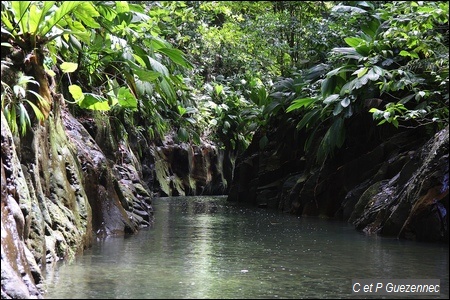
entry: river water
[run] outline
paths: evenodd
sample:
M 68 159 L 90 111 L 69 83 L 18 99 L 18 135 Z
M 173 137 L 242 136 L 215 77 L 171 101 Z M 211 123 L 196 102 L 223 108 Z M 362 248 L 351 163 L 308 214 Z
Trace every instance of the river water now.
M 344 222 L 294 216 L 260 208 L 248 208 L 228 203 L 225 197 L 203 197 L 171 197 L 154 199 L 155 221 L 153 226 L 129 237 L 110 237 L 97 241 L 80 256 L 71 262 L 59 262 L 56 268 L 46 273 L 46 299 L 100 299 L 211 298 L 250 298 L 254 299 L 271 298 L 360 298 L 361 295 L 352 294 L 352 279 L 441 279 L 441 298 L 449 298 L 449 245 L 439 245 L 363 235 Z

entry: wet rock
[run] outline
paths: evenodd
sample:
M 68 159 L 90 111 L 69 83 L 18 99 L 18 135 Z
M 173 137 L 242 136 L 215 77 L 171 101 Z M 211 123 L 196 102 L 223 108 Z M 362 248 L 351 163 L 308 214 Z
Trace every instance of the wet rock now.
M 125 137 L 120 134 L 124 130 L 120 126 L 111 124 L 108 118 L 83 117 L 80 122 L 69 113 L 66 107 L 60 106 L 63 96 L 54 93 L 54 105 L 47 120 L 28 129 L 25 136 L 13 136 L 3 115 L 1 121 L 2 217 L 2 298 L 14 298 L 39 297 L 41 292 L 36 285 L 42 281 L 40 269 L 60 259 L 70 259 L 92 243 L 94 232 L 109 234 L 134 233 L 140 227 L 149 226 L 152 221 L 152 193 L 143 178 L 140 162 Z M 12 233 L 16 234 L 16 244 L 9 241 Z M 17 274 L 10 273 L 3 270 L 10 270 Z M 4 226 L 12 231 L 3 230 Z
M 37 289 L 36 284 L 41 278 L 41 273 L 35 267 L 34 257 L 29 255 L 29 251 L 26 251 L 26 218 L 20 208 L 20 201 L 30 196 L 25 193 L 27 192 L 25 179 L 21 168 L 12 136 L 3 114 L 1 114 L 1 213 L 1 271 L 2 285 L 1 290 L 2 298 L 24 299 L 27 298 L 37 298 L 41 297 L 41 292 Z
M 448 242 L 448 213 L 449 205 L 448 182 L 449 127 L 439 132 L 414 154 L 411 163 L 405 165 L 401 172 L 391 180 L 384 190 L 374 195 L 371 201 L 378 198 L 385 198 L 385 203 L 381 204 L 380 209 L 386 210 L 385 217 L 372 220 L 366 216 L 374 214 L 374 207 L 367 207 L 360 221 L 368 224 L 363 229 L 372 227 L 384 235 L 426 241 L 441 241 Z
M 320 216 L 328 218 L 335 218 L 353 223 L 357 229 L 370 234 L 378 234 L 418 240 L 448 241 L 448 166 L 448 128 L 444 129 L 429 141 L 424 127 L 400 130 L 380 126 L 374 127 L 368 115 L 361 114 L 347 129 L 346 144 L 321 166 L 314 163 L 314 157 L 310 157 L 303 150 L 306 137 L 303 132 L 294 133 L 289 124 L 282 127 L 278 124 L 265 130 L 269 142 L 263 150 L 259 146 L 259 140 L 264 133 L 256 133 L 251 145 L 236 161 L 236 168 L 227 201 L 243 202 L 257 206 L 275 207 L 282 211 L 305 216 Z M 319 147 L 320 138 L 310 144 L 311 150 Z M 316 136 L 320 137 L 324 133 L 317 132 Z
M 101 139 L 108 155 L 110 160 L 86 129 L 72 116 L 66 112 L 62 112 L 62 117 L 68 136 L 74 143 L 77 149 L 78 160 L 83 170 L 84 177 L 82 183 L 86 192 L 86 195 L 92 209 L 92 221 L 93 231 L 97 233 L 109 234 L 115 234 L 134 233 L 139 227 L 139 222 L 135 220 L 131 220 L 127 211 L 130 206 L 128 200 L 133 201 L 133 199 L 128 199 L 124 198 L 124 194 L 129 196 L 133 195 L 133 191 L 128 191 L 127 181 L 120 181 L 124 179 L 131 181 L 131 183 L 139 181 L 139 177 L 135 169 L 131 166 L 125 167 L 125 164 L 113 171 L 117 157 L 114 156 L 113 149 L 117 145 L 116 141 L 109 139 Z M 119 159 L 121 163 L 124 156 L 129 157 L 132 155 L 126 153 L 127 149 L 122 146 Z
M 11 299 L 33 299 L 42 298 L 41 291 L 35 286 L 41 278 L 41 274 L 34 261 L 34 258 L 28 250 L 23 238 L 17 230 L 16 219 L 7 204 L 6 195 L 6 188 L 2 181 L 1 219 L 1 292 L 2 298 Z M 2 176 L 4 176 L 4 169 L 2 165 Z
M 135 233 L 139 227 L 149 226 L 152 221 L 151 192 L 141 178 L 139 163 L 133 153 L 126 149 L 120 152 L 121 161 L 115 158 L 119 155 L 109 152 L 105 155 L 103 150 L 81 124 L 66 111 L 62 111 L 48 118 L 45 124 L 29 130 L 26 136 L 19 139 L 12 136 L 7 123 L 2 113 L 1 133 L 2 203 L 2 298 L 31 298 L 42 297 L 42 269 L 53 266 L 56 261 L 62 259 L 70 259 L 90 245 L 95 232 L 110 234 Z M 109 144 L 104 147 L 113 151 L 113 146 Z M 119 162 L 126 162 L 119 168 L 115 168 Z
M 220 195 L 226 193 L 228 186 L 228 182 L 231 178 L 226 178 L 225 172 L 223 166 L 226 160 L 231 158 L 225 156 L 223 152 L 218 150 L 217 147 L 207 142 L 203 141 L 201 145 L 193 145 L 185 143 L 176 144 L 171 136 L 167 136 L 162 145 L 156 146 L 151 146 L 151 155 L 154 162 L 154 172 L 152 185 L 155 192 L 159 192 L 161 196 L 211 195 Z

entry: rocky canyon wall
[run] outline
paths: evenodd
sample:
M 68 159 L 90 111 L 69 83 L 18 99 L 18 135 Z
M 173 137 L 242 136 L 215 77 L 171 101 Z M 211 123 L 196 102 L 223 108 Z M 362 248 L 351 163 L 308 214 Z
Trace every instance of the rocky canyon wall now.
M 72 258 L 90 245 L 94 237 L 100 238 L 112 234 L 135 233 L 139 228 L 152 225 L 152 193 L 141 177 L 139 161 L 135 159 L 130 147 L 124 141 L 116 142 L 121 146 L 120 159 L 111 159 L 116 155 L 102 149 L 92 135 L 66 110 L 55 109 L 43 125 L 38 125 L 21 138 L 12 135 L 2 112 L 1 127 L 1 206 L 2 211 L 1 256 L 2 273 L 1 298 L 41 298 L 43 293 L 42 270 L 60 259 Z
M 356 229 L 372 234 L 376 234 L 423 241 L 448 242 L 449 201 L 448 186 L 448 173 L 449 131 L 448 126 L 429 139 L 424 128 L 384 131 L 382 126 L 370 130 L 371 120 L 366 117 L 366 123 L 362 120 L 349 125 L 346 144 L 333 158 L 318 166 L 313 164 L 314 158 L 305 154 L 303 150 L 305 137 L 294 128 L 278 127 L 267 133 L 270 141 L 266 148 L 260 149 L 257 144 L 262 133 L 257 133 L 246 153 L 237 159 L 234 177 L 230 189 L 228 201 L 245 202 L 258 207 L 267 207 L 298 215 L 340 219 L 354 224 Z
M 151 159 L 152 172 L 150 185 L 153 187 L 153 191 L 161 196 L 179 196 L 202 195 L 223 195 L 227 193 L 228 189 L 228 183 L 231 182 L 231 177 L 226 174 L 233 174 L 225 170 L 226 166 L 231 166 L 234 162 L 234 158 L 226 154 L 214 144 L 204 141 L 200 145 L 196 145 L 187 143 L 174 143 L 169 135 L 160 145 L 151 145 L 149 149 L 149 155 Z

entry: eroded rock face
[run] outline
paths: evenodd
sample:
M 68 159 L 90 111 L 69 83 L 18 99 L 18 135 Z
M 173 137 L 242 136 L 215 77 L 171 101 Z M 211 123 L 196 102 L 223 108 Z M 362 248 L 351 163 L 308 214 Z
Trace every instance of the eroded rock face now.
M 139 161 L 135 159 L 130 147 L 126 147 L 126 141 L 122 141 L 120 154 L 121 160 L 113 160 L 108 158 L 93 138 L 80 123 L 66 111 L 55 110 L 44 124 L 29 131 L 25 137 L 14 140 L 3 114 L 1 114 L 1 154 L 2 188 L 1 198 L 2 212 L 2 298 L 42 298 L 42 270 L 47 267 L 53 267 L 53 263 L 60 259 L 70 259 L 90 245 L 93 238 L 113 234 L 135 233 L 141 227 L 149 226 L 153 220 L 150 190 L 141 179 Z
M 35 259 L 28 249 L 26 244 L 30 223 L 30 218 L 26 219 L 21 209 L 20 204 L 26 208 L 30 198 L 30 194 L 16 151 L 11 133 L 2 112 L 1 117 L 1 219 L 1 279 L 2 285 L 1 298 L 16 298 L 20 299 L 29 298 L 38 298 L 42 296 L 36 286 L 41 280 L 41 272 L 39 268 L 34 268 L 32 274 L 32 266 L 36 265 Z
M 40 270 L 37 266 L 34 258 L 25 244 L 24 235 L 25 222 L 24 217 L 16 201 L 12 195 L 7 192 L 13 187 L 5 180 L 6 176 L 5 168 L 2 155 L 1 170 L 2 179 L 1 184 L 1 287 L 1 299 L 35 299 L 42 298 L 41 294 L 36 285 L 40 282 L 41 276 Z M 5 145 L 2 141 L 2 147 Z
M 378 140 L 374 138 L 383 132 L 377 132 L 371 136 L 367 134 L 370 130 L 362 128 L 360 121 L 355 128 L 349 127 L 349 136 L 355 142 L 348 142 L 342 150 L 320 167 L 315 167 L 304 153 L 301 133 L 296 133 L 289 127 L 278 128 L 266 133 L 270 142 L 263 150 L 257 146 L 260 136 L 256 135 L 248 150 L 237 160 L 235 172 L 228 199 L 229 201 L 244 202 L 260 207 L 274 208 L 286 212 L 306 216 L 319 216 L 327 218 L 336 218 L 353 223 L 357 229 L 370 234 L 378 234 L 425 241 L 448 241 L 448 128 L 441 131 L 428 141 L 422 128 L 411 130 L 385 132 L 385 136 Z
M 84 176 L 82 183 L 92 208 L 93 220 L 93 230 L 98 235 L 122 234 L 126 232 L 134 233 L 137 229 L 137 224 L 133 222 L 123 207 L 120 198 L 116 191 L 117 179 L 113 176 L 111 168 L 105 155 L 94 139 L 80 123 L 72 116 L 68 112 L 63 112 L 62 116 L 68 137 L 72 140 L 76 148 L 79 163 Z
M 235 166 L 233 179 L 229 189 L 228 200 L 250 204 L 261 207 L 266 207 L 275 209 L 279 209 L 286 212 L 290 210 L 290 204 L 285 202 L 289 197 L 290 191 L 296 183 L 302 177 L 301 173 L 306 169 L 306 160 L 303 153 L 297 150 L 303 148 L 302 140 L 297 133 L 294 128 L 280 125 L 277 129 L 263 133 L 259 131 L 255 133 L 251 143 L 244 153 L 237 158 Z M 264 135 L 268 138 L 268 143 L 262 150 L 259 145 L 259 142 Z
M 448 230 L 449 220 L 448 214 L 449 208 L 448 166 L 449 160 L 449 131 L 448 127 L 438 133 L 422 147 L 415 152 L 410 154 L 410 159 L 396 175 L 389 180 L 382 182 L 375 187 L 372 195 L 364 199 L 365 205 L 361 214 L 355 214 L 352 220 L 357 228 L 368 233 L 379 233 L 385 235 L 424 241 L 438 241 L 449 242 Z
M 187 143 L 173 143 L 169 137 L 163 144 L 159 146 L 155 145 L 151 146 L 150 153 L 152 157 L 154 169 L 153 181 L 154 191 L 159 193 L 160 196 L 212 195 L 222 195 L 226 193 L 228 188 L 228 182 L 232 178 L 226 178 L 223 168 L 224 159 L 231 159 L 225 156 L 223 151 L 219 150 L 217 146 L 204 142 L 200 145 L 191 145 Z

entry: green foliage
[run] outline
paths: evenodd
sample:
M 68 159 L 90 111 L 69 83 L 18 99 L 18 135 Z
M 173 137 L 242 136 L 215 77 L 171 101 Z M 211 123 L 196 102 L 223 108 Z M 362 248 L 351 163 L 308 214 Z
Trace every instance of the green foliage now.
M 380 125 L 386 122 L 392 123 L 394 126 L 398 128 L 399 124 L 398 119 L 398 114 L 401 114 L 409 109 L 405 108 L 403 104 L 399 103 L 387 103 L 385 111 L 374 108 L 372 108 L 368 111 L 374 114 L 373 115 L 374 119 L 382 119 L 378 124 Z
M 196 100 L 198 106 L 197 123 L 202 127 L 202 131 L 209 136 L 210 139 L 214 140 L 230 151 L 234 150 L 241 151 L 245 150 L 250 142 L 254 132 L 258 126 L 260 110 L 251 102 L 245 99 L 243 95 L 228 86 L 229 82 L 222 82 L 222 84 L 206 84 L 204 94 Z M 241 84 L 246 82 L 244 79 Z
M 12 86 L 1 80 L 2 91 L 1 96 L 1 102 L 2 112 L 4 115 L 13 134 L 20 133 L 22 136 L 26 134 L 27 128 L 31 126 L 31 120 L 28 112 L 27 107 L 31 107 L 34 112 L 37 119 L 39 120 L 43 120 L 44 116 L 38 107 L 31 101 L 27 99 L 27 92 L 26 88 L 29 83 L 37 83 L 32 78 L 21 73 L 18 77 L 17 82 Z M 28 90 L 28 96 L 30 93 L 35 95 L 39 101 L 45 101 L 41 96 L 32 90 Z M 8 68 L 6 62 L 2 61 L 2 79 L 3 77 L 4 68 Z
M 158 27 L 148 15 L 148 6 L 128 3 L 123 1 L 109 2 L 66 2 L 11 1 L 2 3 L 2 32 L 7 32 L 11 37 L 11 44 L 26 53 L 38 49 L 46 52 L 45 68 L 49 74 L 55 75 L 52 69 L 59 69 L 65 80 L 59 79 L 61 92 L 70 103 L 75 103 L 82 109 L 109 111 L 113 114 L 135 118 L 124 110 L 141 113 L 141 120 L 153 120 L 147 126 L 151 127 L 149 134 L 154 137 L 163 135 L 170 126 L 165 119 L 177 120 L 172 114 L 173 108 L 179 105 L 177 91 L 186 88 L 182 75 L 178 73 L 183 69 L 192 67 L 182 51 L 175 48 L 165 40 L 157 35 Z M 133 120 L 125 119 L 122 122 L 135 125 Z
M 53 75 L 66 100 L 78 108 L 103 111 L 123 124 L 127 131 L 143 138 L 158 138 L 172 131 L 180 142 L 200 142 L 203 137 L 213 139 L 229 150 L 244 151 L 258 127 L 291 124 L 306 132 L 305 150 L 309 152 L 319 139 L 317 158 L 322 163 L 337 149 L 345 145 L 347 121 L 362 112 L 371 112 L 376 124 L 391 124 L 397 127 L 433 125 L 438 129 L 448 123 L 448 37 L 442 27 L 448 25 L 448 4 L 444 2 L 385 2 L 347 1 L 342 3 L 309 1 L 235 1 L 75 2 L 2 1 L 2 34 L 10 36 L 8 44 L 27 53 L 39 49 L 46 51 L 45 68 L 48 74 Z M 270 142 L 266 136 L 259 141 L 263 148 Z
M 379 124 L 390 123 L 396 127 L 403 126 L 418 126 L 434 123 L 440 128 L 448 124 L 448 47 L 444 46 L 444 38 L 438 31 L 440 25 L 448 23 L 448 4 L 441 2 L 415 2 L 411 4 L 404 2 L 395 2 L 376 7 L 372 5 L 361 7 L 339 5 L 333 8 L 333 13 L 350 12 L 352 16 L 349 23 L 360 26 L 361 30 L 358 35 L 343 37 L 346 47 L 334 47 L 330 53 L 328 63 L 314 67 L 302 75 L 311 85 L 318 84 L 309 94 L 297 93 L 299 99 L 292 101 L 286 112 L 299 111 L 301 117 L 297 127 L 310 131 L 310 137 L 315 135 L 317 128 L 321 126 L 328 128 L 322 139 L 317 155 L 318 161 L 323 162 L 336 148 L 340 148 L 345 140 L 345 120 L 363 111 L 370 111 Z M 383 103 L 384 107 L 370 107 L 374 102 Z M 350 35 L 357 30 L 349 30 Z M 312 145 L 307 142 L 306 147 Z
M 187 75 L 190 79 L 189 86 L 192 90 L 192 99 L 188 100 L 184 107 L 194 107 L 198 112 L 195 116 L 197 132 L 213 137 L 215 132 L 219 142 L 231 149 L 244 149 L 257 127 L 266 124 L 270 116 L 287 107 L 287 103 L 282 103 L 270 94 L 274 78 L 309 63 L 322 59 L 326 43 L 321 32 L 307 30 L 306 26 L 316 27 L 321 21 L 320 13 L 329 10 L 326 6 L 312 2 L 299 2 L 291 3 L 286 1 L 281 4 L 273 2 L 253 2 L 215 1 L 211 2 L 193 1 L 186 2 L 176 1 L 163 1 L 153 4 L 149 10 L 149 14 L 158 26 L 154 30 L 186 53 L 196 67 Z M 302 37 L 311 32 L 315 39 Z M 223 93 L 216 90 L 221 88 Z
M 20 112 L 19 117 L 22 135 L 25 133 L 26 124 L 30 125 L 30 119 L 25 107 L 21 102 L 25 101 L 31 106 L 38 118 L 46 117 L 50 109 L 50 94 L 47 87 L 40 86 L 44 81 L 44 74 L 38 71 L 37 68 L 42 67 L 40 61 L 44 51 L 44 47 L 64 35 L 69 36 L 77 36 L 86 38 L 85 29 L 81 23 L 73 21 L 70 15 L 78 9 L 86 10 L 90 4 L 89 2 L 65 2 L 57 4 L 55 1 L 41 2 L 37 1 L 4 1 L 1 5 L 2 37 L 2 45 L 8 45 L 14 52 L 21 53 L 23 60 L 18 68 L 29 72 L 33 69 L 36 74 L 35 80 L 31 80 L 31 77 L 22 77 L 28 79 L 24 82 L 29 86 L 21 88 L 28 89 L 28 95 L 33 94 L 35 103 L 25 98 L 25 91 L 21 92 L 21 96 L 16 92 L 14 96 L 9 95 L 5 91 L 5 101 L 10 103 L 5 104 L 7 119 L 14 124 L 16 112 Z M 39 94 L 30 89 L 29 85 L 39 86 Z M 3 35 L 7 35 L 8 43 L 3 43 Z M 12 129 L 16 127 L 13 124 Z M 44 90 L 47 92 L 40 92 Z
M 66 1 L 56 5 L 56 1 L 47 1 L 43 2 L 35 1 L 5 1 L 2 5 L 2 24 L 14 38 L 14 42 L 23 49 L 30 51 L 43 45 L 63 35 L 69 34 L 81 37 L 86 37 L 85 28 L 80 22 L 70 21 L 70 14 L 77 9 L 81 11 L 92 8 L 90 2 Z

